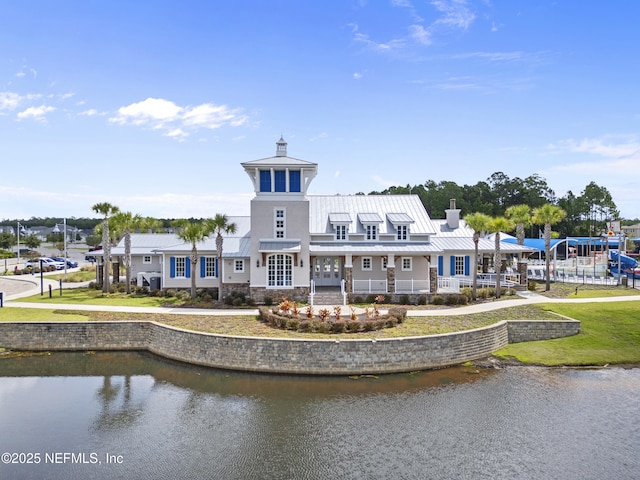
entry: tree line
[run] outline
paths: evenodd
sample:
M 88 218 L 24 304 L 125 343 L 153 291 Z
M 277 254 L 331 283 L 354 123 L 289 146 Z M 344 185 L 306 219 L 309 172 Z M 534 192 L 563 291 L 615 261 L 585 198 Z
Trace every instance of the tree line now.
M 431 218 L 443 218 L 445 210 L 449 208 L 450 200 L 456 198 L 456 206 L 464 213 L 479 212 L 493 217 L 504 216 L 508 208 L 517 205 L 528 205 L 532 210 L 547 204 L 555 205 L 566 212 L 566 216 L 554 226 L 560 237 L 573 236 L 597 236 L 606 230 L 606 221 L 622 220 L 612 196 L 606 187 L 599 186 L 593 180 L 577 195 L 570 190 L 562 198 L 557 198 L 555 192 L 539 174 L 533 174 L 523 179 L 518 177 L 511 178 L 502 172 L 495 172 L 484 181 L 480 181 L 473 185 L 460 185 L 452 181 L 440 181 L 428 180 L 421 184 L 401 186 L 393 186 L 381 191 L 373 191 L 368 194 L 413 194 L 418 195 Z M 538 237 L 537 227 L 531 225 L 527 236 Z M 629 219 L 621 223 L 636 224 L 639 219 Z

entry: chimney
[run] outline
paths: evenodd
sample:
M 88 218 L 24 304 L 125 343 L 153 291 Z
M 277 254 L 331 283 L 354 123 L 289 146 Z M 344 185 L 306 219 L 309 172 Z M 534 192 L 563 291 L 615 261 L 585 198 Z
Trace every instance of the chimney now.
M 456 209 L 456 203 L 455 199 L 450 199 L 450 208 L 446 210 L 445 209 L 447 226 L 452 229 L 455 229 L 459 227 L 460 213 L 461 209 Z

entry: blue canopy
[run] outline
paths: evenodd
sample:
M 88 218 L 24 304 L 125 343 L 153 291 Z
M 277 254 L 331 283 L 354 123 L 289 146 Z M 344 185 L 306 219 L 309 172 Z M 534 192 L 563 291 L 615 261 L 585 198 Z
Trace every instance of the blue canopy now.
M 545 243 L 544 239 L 536 238 L 524 238 L 524 245 L 528 247 L 534 248 L 538 250 L 545 251 Z M 565 239 L 551 239 L 550 242 L 551 250 L 556 245 Z M 501 241 L 505 243 L 517 244 L 517 238 L 507 238 Z

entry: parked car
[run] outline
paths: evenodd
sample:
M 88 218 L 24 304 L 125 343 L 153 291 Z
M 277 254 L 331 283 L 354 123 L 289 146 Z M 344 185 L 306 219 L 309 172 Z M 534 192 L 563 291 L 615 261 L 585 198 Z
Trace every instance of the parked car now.
M 64 269 L 65 262 L 57 261 L 49 257 L 41 257 L 36 259 L 30 260 L 25 263 L 25 268 L 31 267 L 32 268 L 40 268 L 41 262 L 43 267 L 53 267 L 58 270 Z
M 53 260 L 61 262 L 66 263 L 68 269 L 69 268 L 73 268 L 78 267 L 78 262 L 73 261 L 67 258 L 61 257 L 51 257 Z

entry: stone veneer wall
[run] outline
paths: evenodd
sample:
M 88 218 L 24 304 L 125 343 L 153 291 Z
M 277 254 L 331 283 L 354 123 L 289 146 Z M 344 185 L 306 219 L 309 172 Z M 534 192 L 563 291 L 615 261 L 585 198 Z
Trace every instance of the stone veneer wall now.
M 359 339 L 312 340 L 226 336 L 183 330 L 152 322 L 0 322 L 0 346 L 20 350 L 146 350 L 164 357 L 189 363 L 224 369 L 272 373 L 338 375 L 395 373 L 449 366 L 484 357 L 512 342 L 543 339 L 576 334 L 580 331 L 580 322 L 571 320 L 559 321 L 502 321 L 490 326 L 473 330 L 440 335 L 371 340 Z

